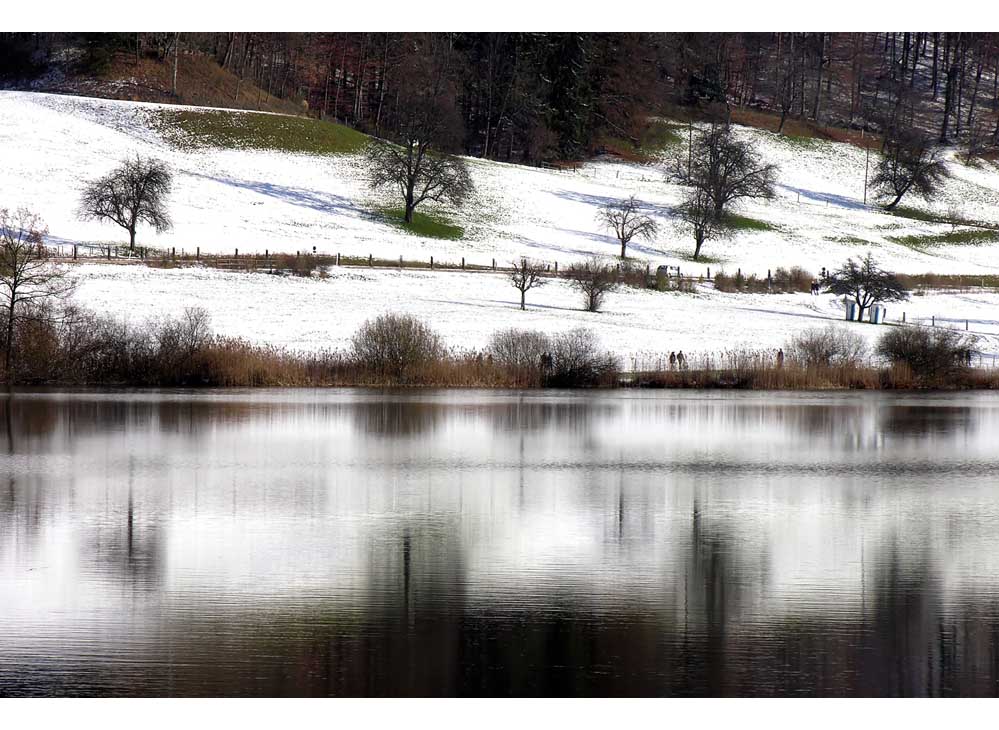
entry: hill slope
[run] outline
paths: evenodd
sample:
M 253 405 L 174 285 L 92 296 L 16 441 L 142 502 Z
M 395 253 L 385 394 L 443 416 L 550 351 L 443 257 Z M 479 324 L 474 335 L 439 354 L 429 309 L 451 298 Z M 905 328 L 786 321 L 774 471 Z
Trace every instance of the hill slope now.
M 470 160 L 478 195 L 465 211 L 444 211 L 465 229 L 460 241 L 429 238 L 403 231 L 381 212 L 393 202 L 368 190 L 358 154 L 366 139 L 350 129 L 300 118 L 19 92 L 0 92 L 0 153 L 7 169 L 0 179 L 0 200 L 5 207 L 28 206 L 46 219 L 52 243 L 124 241 L 119 229 L 76 219 L 76 202 L 80 186 L 134 152 L 166 158 L 177 172 L 172 202 L 175 229 L 160 236 L 141 230 L 139 244 L 190 250 L 232 252 L 316 250 L 388 258 L 467 260 L 471 263 L 505 262 L 524 255 L 565 264 L 596 253 L 612 259 L 619 246 L 595 220 L 599 205 L 634 193 L 653 207 L 664 228 L 657 241 L 632 246 L 630 253 L 643 262 L 679 265 L 689 272 L 702 272 L 708 264 L 689 262 L 690 241 L 671 227 L 668 211 L 681 191 L 664 182 L 661 167 L 598 159 L 571 173 Z M 530 295 L 527 313 L 515 309 L 516 292 L 498 275 L 339 270 L 328 280 L 299 281 L 187 269 L 165 271 L 134 267 L 88 266 L 77 270 L 84 281 L 79 297 L 105 311 L 127 311 L 130 317 L 171 313 L 191 303 L 208 307 L 220 331 L 311 350 L 346 341 L 358 323 L 383 310 L 413 311 L 427 318 L 455 344 L 480 347 L 493 329 L 513 325 L 555 330 L 577 325 L 599 327 L 608 344 L 627 356 L 668 349 L 702 350 L 741 346 L 778 347 L 791 332 L 841 318 L 841 307 L 832 297 L 725 295 L 707 288 L 689 296 L 627 290 L 610 296 L 605 314 L 578 312 L 575 294 L 561 281 Z M 729 241 L 707 245 L 712 268 L 766 275 L 767 269 L 798 264 L 814 272 L 870 250 L 887 266 L 909 273 L 979 273 L 999 271 L 994 231 L 922 221 L 928 212 L 999 223 L 999 170 L 993 166 L 969 167 L 951 161 L 954 177 L 934 207 L 915 203 L 910 218 L 890 215 L 862 205 L 865 152 L 850 145 L 778 137 L 766 131 L 742 128 L 781 169 L 780 195 L 774 202 L 749 204 L 740 211 L 749 223 Z M 982 352 L 999 351 L 999 296 L 985 294 L 924 297 L 892 309 L 891 317 L 951 319 L 986 335 Z M 879 328 L 853 324 L 871 338 Z
M 654 207 L 664 226 L 658 241 L 634 246 L 634 255 L 651 262 L 687 265 L 691 242 L 669 224 L 668 207 L 678 199 L 679 189 L 663 182 L 661 167 L 613 161 L 593 161 L 570 173 L 471 160 L 478 195 L 472 205 L 454 216 L 468 231 L 464 241 L 446 242 L 414 236 L 387 223 L 378 211 L 393 202 L 367 189 L 357 152 L 365 139 L 353 130 L 309 119 L 20 92 L 0 92 L 0 152 L 8 168 L 0 188 L 5 206 L 27 205 L 45 218 L 56 241 L 121 241 L 120 232 L 104 225 L 76 221 L 76 197 L 83 182 L 108 170 L 127 154 L 140 153 L 168 159 L 178 173 L 172 203 L 176 229 L 162 236 L 139 233 L 145 245 L 221 251 L 311 250 L 391 257 L 464 256 L 480 261 L 503 260 L 523 255 L 565 262 L 595 253 L 612 256 L 617 248 L 611 236 L 598 225 L 595 215 L 599 205 L 634 193 Z M 766 157 L 781 167 L 778 200 L 748 204 L 739 212 L 766 225 L 743 230 L 730 241 L 709 244 L 705 253 L 723 267 L 765 274 L 767 269 L 797 264 L 816 270 L 871 249 L 888 265 L 904 272 L 970 273 L 999 270 L 994 232 L 966 229 L 967 236 L 947 236 L 952 226 L 892 215 L 863 206 L 865 152 L 851 145 L 781 137 L 757 129 L 741 128 L 739 133 L 757 139 Z M 953 178 L 934 206 L 906 199 L 915 210 L 999 223 L 999 169 L 989 163 L 975 168 L 952 162 Z

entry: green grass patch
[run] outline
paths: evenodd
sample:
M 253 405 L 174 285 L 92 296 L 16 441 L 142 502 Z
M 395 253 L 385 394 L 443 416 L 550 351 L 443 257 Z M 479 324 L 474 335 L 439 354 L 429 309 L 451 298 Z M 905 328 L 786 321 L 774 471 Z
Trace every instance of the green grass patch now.
M 601 137 L 598 146 L 625 159 L 641 162 L 649 162 L 661 157 L 669 148 L 685 143 L 686 138 L 684 128 L 663 120 L 651 120 L 640 132 L 637 140 L 615 135 L 605 135 Z
M 943 245 L 959 245 L 964 244 L 977 245 L 999 241 L 999 230 L 962 230 L 938 234 L 898 236 L 890 236 L 887 240 L 915 249 L 921 249 L 932 246 Z
M 855 245 L 874 245 L 872 241 L 855 236 L 843 236 L 828 238 L 829 242 L 841 243 Z
M 730 213 L 724 215 L 722 221 L 724 226 L 730 230 L 747 231 L 774 231 L 779 230 L 777 226 L 762 220 L 740 215 Z
M 159 111 L 158 130 L 172 144 L 181 148 L 251 149 L 326 155 L 359 153 L 366 145 L 369 138 L 365 135 L 342 125 L 306 117 L 220 110 L 179 110 L 168 109 Z
M 693 259 L 693 243 L 689 249 L 675 249 L 667 252 L 669 256 L 699 265 L 719 265 L 725 263 L 727 259 L 720 257 L 708 255 L 704 253 L 704 248 L 696 261 Z M 705 249 L 711 242 L 709 241 L 705 243 Z
M 959 216 L 942 215 L 923 210 L 903 206 L 899 206 L 892 210 L 882 209 L 882 212 L 899 217 L 931 223 L 937 223 L 986 229 L 995 229 L 996 225 L 977 220 L 969 219 Z
M 405 223 L 404 218 L 404 211 L 401 207 L 381 210 L 380 212 L 384 221 L 400 228 L 414 235 L 431 238 L 450 240 L 458 240 L 463 238 L 465 231 L 463 227 L 454 224 L 439 214 L 431 214 L 415 211 L 412 223 Z
M 780 141 L 787 145 L 798 149 L 811 150 L 818 149 L 828 144 L 827 140 L 822 139 L 814 136 L 806 136 L 798 134 L 789 134 L 785 132 L 779 135 L 776 135 L 773 139 Z

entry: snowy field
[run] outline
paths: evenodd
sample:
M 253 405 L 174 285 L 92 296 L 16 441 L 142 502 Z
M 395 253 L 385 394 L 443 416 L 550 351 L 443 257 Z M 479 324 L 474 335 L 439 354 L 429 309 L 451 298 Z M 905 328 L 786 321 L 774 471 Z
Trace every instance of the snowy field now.
M 595 220 L 599 205 L 635 194 L 659 214 L 662 229 L 657 241 L 632 245 L 630 253 L 642 262 L 679 265 L 688 273 L 702 273 L 706 265 L 686 261 L 692 244 L 671 226 L 668 211 L 681 192 L 664 181 L 662 167 L 607 161 L 590 162 L 574 173 L 470 160 L 477 193 L 473 204 L 455 216 L 466 228 L 466 238 L 456 242 L 412 236 L 370 214 L 386 202 L 367 189 L 357 156 L 318 156 L 246 150 L 185 151 L 174 148 L 156 131 L 157 105 L 21 92 L 0 92 L 0 207 L 28 206 L 44 218 L 53 243 L 128 241 L 124 231 L 109 225 L 79 221 L 75 214 L 80 187 L 135 152 L 167 159 L 177 173 L 171 207 L 176 227 L 162 236 L 140 230 L 139 245 L 240 253 L 307 250 L 381 257 L 429 258 L 474 263 L 507 262 L 524 255 L 564 265 L 596 253 L 613 258 L 619 245 Z M 308 351 L 342 344 L 362 321 L 382 311 L 408 311 L 429 320 L 453 345 L 480 348 L 494 329 L 523 325 L 552 332 L 581 324 L 599 329 L 607 345 L 624 355 L 675 350 L 701 352 L 740 347 L 779 347 L 793 331 L 842 319 L 840 305 L 827 295 L 724 295 L 705 288 L 693 296 L 628 290 L 610 295 L 603 313 L 579 312 L 579 297 L 560 281 L 528 294 L 529 312 L 516 309 L 517 293 L 500 275 L 340 269 L 324 282 L 193 269 L 164 270 L 97 264 L 77 267 L 79 302 L 132 318 L 174 313 L 194 304 L 210 310 L 216 331 Z M 814 272 L 871 250 L 884 266 L 906 273 L 999 273 L 999 243 L 911 248 L 889 239 L 949 233 L 950 226 L 888 215 L 863 205 L 864 152 L 846 145 L 788 140 L 760 130 L 739 129 L 757 140 L 765 157 L 780 166 L 778 200 L 746 204 L 739 213 L 769 223 L 775 230 L 743 232 L 726 242 L 706 244 L 712 270 L 765 274 L 767 269 L 798 264 Z M 999 296 L 954 294 L 922 297 L 889 308 L 889 317 L 951 319 L 985 335 L 982 351 L 999 353 Z M 975 168 L 951 161 L 953 176 L 932 211 L 999 223 L 999 168 L 987 163 Z M 848 325 L 875 337 L 877 327 Z M 916 198 L 903 204 L 931 210 Z
M 326 280 L 230 272 L 201 268 L 153 269 L 139 265 L 89 264 L 74 269 L 82 285 L 76 297 L 101 311 L 135 321 L 182 311 L 185 306 L 203 306 L 210 312 L 214 331 L 307 352 L 343 346 L 364 320 L 386 311 L 409 312 L 429 322 L 452 346 L 481 349 L 494 331 L 508 327 L 530 328 L 552 333 L 579 326 L 597 330 L 604 345 L 622 356 L 630 367 L 632 357 L 647 358 L 677 349 L 693 355 L 735 348 L 779 348 L 792 333 L 833 323 L 852 328 L 872 340 L 885 330 L 875 325 L 843 322 L 842 307 L 833 296 L 724 294 L 705 286 L 695 294 L 665 293 L 627 288 L 608 295 L 604 312 L 581 312 L 579 294 L 560 280 L 528 293 L 528 310 L 519 310 L 519 294 L 502 275 L 453 272 L 423 272 L 334 268 Z M 978 346 L 988 362 L 999 352 L 999 294 L 944 294 L 918 297 L 889 307 L 889 320 L 899 319 L 904 311 L 909 322 L 937 318 L 938 325 L 964 329 L 982 336 Z

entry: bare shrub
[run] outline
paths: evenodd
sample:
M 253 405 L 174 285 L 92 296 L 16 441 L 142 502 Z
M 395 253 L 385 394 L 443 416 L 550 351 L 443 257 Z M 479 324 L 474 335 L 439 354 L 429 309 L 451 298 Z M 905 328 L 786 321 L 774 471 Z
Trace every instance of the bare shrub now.
M 766 280 L 753 275 L 745 276 L 741 272 L 737 272 L 734 276 L 719 272 L 714 277 L 715 290 L 730 293 L 767 293 L 770 289 Z
M 543 364 L 552 347 L 550 338 L 546 334 L 536 331 L 512 328 L 495 332 L 491 337 L 487 350 L 496 365 L 510 372 L 518 384 L 541 383 L 543 375 Z
M 403 381 L 411 379 L 418 371 L 444 355 L 444 347 L 438 334 L 426 324 L 413 316 L 388 313 L 364 323 L 352 339 L 352 354 L 359 365 L 380 375 L 393 377 Z
M 974 340 L 958 331 L 941 328 L 908 326 L 891 328 L 881 336 L 876 349 L 878 354 L 894 365 L 906 365 L 922 384 L 941 383 L 946 378 L 963 373 L 969 365 Z
M 601 349 L 599 341 L 593 332 L 584 328 L 578 328 L 555 335 L 552 340 L 551 366 L 546 379 L 547 384 L 556 387 L 589 387 L 612 384 L 620 369 L 618 360 L 614 355 Z
M 590 312 L 597 312 L 601 308 L 605 295 L 618 287 L 618 273 L 615 268 L 602 263 L 595 258 L 583 264 L 574 264 L 567 269 L 567 274 L 572 284 L 582 295 L 585 309 Z
M 772 278 L 772 290 L 785 293 L 798 292 L 806 293 L 811 291 L 811 285 L 815 278 L 812 274 L 801 267 L 795 266 L 788 269 L 781 267 L 777 268 L 773 273 Z
M 787 358 L 805 367 L 861 366 L 867 357 L 869 349 L 865 338 L 859 334 L 835 325 L 830 325 L 823 329 L 815 328 L 798 333 L 789 340 L 785 346 Z

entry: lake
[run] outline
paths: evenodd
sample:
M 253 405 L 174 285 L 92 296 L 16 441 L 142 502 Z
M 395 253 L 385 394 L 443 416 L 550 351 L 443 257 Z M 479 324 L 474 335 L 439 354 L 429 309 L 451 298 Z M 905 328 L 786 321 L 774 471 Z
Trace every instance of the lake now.
M 999 692 L 999 394 L 652 392 L 250 390 L 244 391 L 28 392 L 0 398 L 0 695 L 482 696 L 995 695 Z

